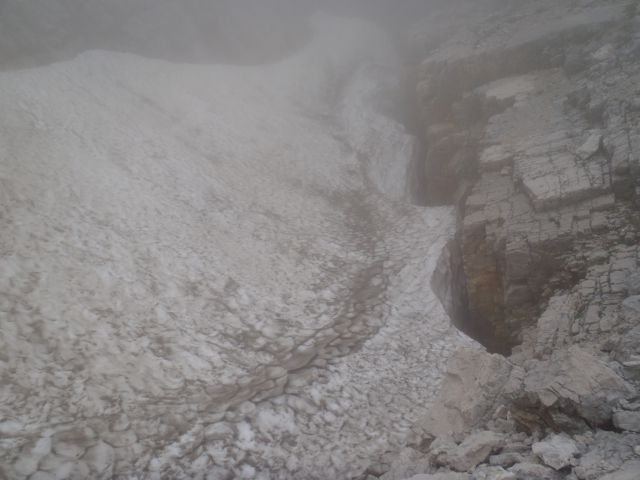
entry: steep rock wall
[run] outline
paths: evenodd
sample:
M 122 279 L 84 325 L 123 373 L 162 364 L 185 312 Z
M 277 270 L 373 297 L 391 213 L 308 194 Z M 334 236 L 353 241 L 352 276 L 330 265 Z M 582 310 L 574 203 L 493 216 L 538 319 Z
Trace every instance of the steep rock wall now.
M 426 159 L 429 169 L 447 170 L 450 194 L 457 187 L 459 260 L 449 261 L 447 248 L 433 283 L 446 279 L 455 283 L 449 288 L 435 288 L 444 304 L 454 311 L 450 292 L 466 285 L 469 316 L 462 322 L 488 330 L 476 337 L 497 354 L 461 349 L 450 360 L 444 382 L 428 416 L 420 422 L 429 434 L 391 461 L 380 479 L 622 480 L 640 478 L 640 375 L 640 283 L 638 160 L 640 53 L 640 15 L 638 2 L 502 2 L 502 8 L 476 16 L 428 54 L 416 93 L 426 100 L 423 112 L 436 105 L 436 117 L 425 115 L 426 137 L 436 141 Z
M 573 286 L 584 274 L 586 266 L 574 257 L 589 241 L 602 241 L 612 229 L 632 229 L 634 174 L 626 159 L 635 158 L 626 132 L 634 123 L 628 83 L 635 73 L 621 70 L 618 81 L 609 80 L 610 99 L 604 100 L 601 86 L 603 71 L 635 62 L 634 20 L 614 22 L 625 6 L 606 4 L 583 10 L 556 12 L 560 20 L 547 22 L 536 34 L 526 34 L 529 18 L 520 15 L 521 30 L 512 35 L 504 33 L 482 36 L 464 52 L 464 40 L 458 38 L 454 48 L 445 44 L 422 63 L 422 76 L 417 88 L 422 110 L 428 150 L 425 161 L 427 182 L 433 201 L 456 201 L 459 213 L 459 243 L 467 291 L 469 322 L 489 327 L 492 331 L 482 339 L 493 351 L 507 351 L 521 341 L 523 326 L 530 325 L 553 290 Z M 616 49 L 620 54 L 606 53 L 607 48 Z M 613 216 L 601 213 L 614 209 Z M 611 245 L 624 240 L 610 239 Z

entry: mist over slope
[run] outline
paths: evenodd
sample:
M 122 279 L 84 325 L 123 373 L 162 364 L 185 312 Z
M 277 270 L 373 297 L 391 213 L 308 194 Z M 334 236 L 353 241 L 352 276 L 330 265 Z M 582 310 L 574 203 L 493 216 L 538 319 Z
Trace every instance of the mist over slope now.
M 0 398 L 0 465 L 8 478 L 26 478 L 36 473 L 62 478 L 111 478 L 115 473 L 134 478 L 344 478 L 361 473 L 374 457 L 420 437 L 414 425 L 437 389 L 447 357 L 456 345 L 469 342 L 452 329 L 428 282 L 453 222 L 448 208 L 427 209 L 410 205 L 407 177 L 414 154 L 412 140 L 398 123 L 379 113 L 377 96 L 395 82 L 393 50 L 384 32 L 366 22 L 320 16 L 313 19 L 313 41 L 283 61 L 256 67 L 176 64 L 123 53 L 92 51 L 46 67 L 0 73 L 0 207 L 0 283 L 2 388 Z
M 200 63 L 267 63 L 284 56 L 308 41 L 310 31 L 303 3 L 286 0 L 267 1 L 247 0 L 182 0 L 178 1 L 156 0 L 5 0 L 0 5 L 0 65 L 24 67 L 70 58 L 89 49 L 103 49 L 136 53 L 149 57 Z
M 173 61 L 196 63 L 264 64 L 283 58 L 300 48 L 310 39 L 311 31 L 309 16 L 316 12 L 341 16 L 364 18 L 390 29 L 405 33 L 407 26 L 443 4 L 452 5 L 441 0 L 319 0 L 16 0 L 3 0 L 0 4 L 0 68 L 23 68 L 71 58 L 85 50 L 102 49 L 140 54 L 146 57 L 167 59 Z

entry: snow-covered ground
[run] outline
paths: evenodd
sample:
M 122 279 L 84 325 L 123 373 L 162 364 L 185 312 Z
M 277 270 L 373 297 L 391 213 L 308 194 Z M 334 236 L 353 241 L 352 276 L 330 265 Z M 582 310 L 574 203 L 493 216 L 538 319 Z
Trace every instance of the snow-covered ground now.
M 153 478 L 342 479 L 357 474 L 380 453 L 400 447 L 420 433 L 420 422 L 439 383 L 447 357 L 456 346 L 469 341 L 453 330 L 429 286 L 430 275 L 453 224 L 449 209 L 415 207 L 407 202 L 406 174 L 413 154 L 413 141 L 397 123 L 379 113 L 377 96 L 385 91 L 395 58 L 383 32 L 358 20 L 317 17 L 315 39 L 291 58 L 273 65 L 256 67 L 175 64 L 120 53 L 89 51 L 70 61 L 35 69 L 0 73 L 0 477 L 29 478 Z

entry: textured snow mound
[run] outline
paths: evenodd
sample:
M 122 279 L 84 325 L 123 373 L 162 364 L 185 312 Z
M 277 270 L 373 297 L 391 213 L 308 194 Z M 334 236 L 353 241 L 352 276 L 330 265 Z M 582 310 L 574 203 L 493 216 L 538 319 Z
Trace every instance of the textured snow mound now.
M 429 287 L 429 278 L 452 223 L 449 210 L 414 207 L 398 200 L 406 199 L 406 173 L 413 154 L 410 137 L 368 103 L 379 72 L 393 65 L 393 54 L 384 35 L 370 25 L 353 20 L 318 18 L 316 39 L 287 61 L 260 67 L 178 65 L 119 53 L 91 51 L 71 61 L 41 68 L 0 74 L 0 447 L 0 467 L 8 478 L 24 478 L 39 471 L 61 478 L 160 478 L 346 478 L 361 471 L 377 453 L 400 447 L 419 433 L 419 423 L 438 385 L 449 352 L 465 340 L 453 331 Z

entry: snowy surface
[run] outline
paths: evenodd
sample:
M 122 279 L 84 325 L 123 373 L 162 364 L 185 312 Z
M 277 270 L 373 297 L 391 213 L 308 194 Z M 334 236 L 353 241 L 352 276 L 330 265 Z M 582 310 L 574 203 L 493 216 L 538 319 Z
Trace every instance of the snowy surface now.
M 449 353 L 466 340 L 453 330 L 429 286 L 430 275 L 453 223 L 449 209 L 412 207 L 406 201 L 406 172 L 413 153 L 411 138 L 375 108 L 376 83 L 394 60 L 386 37 L 372 26 L 353 20 L 319 18 L 316 39 L 288 60 L 264 67 L 181 65 L 119 53 L 91 51 L 73 60 L 41 68 L 0 74 L 0 429 L 0 478 L 37 478 L 143 478 L 350 478 L 382 453 L 400 447 L 420 433 L 420 420 L 437 388 Z

